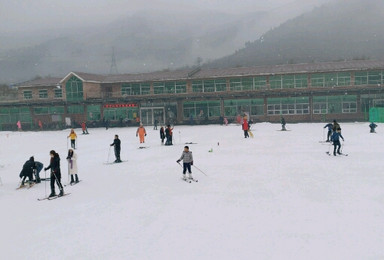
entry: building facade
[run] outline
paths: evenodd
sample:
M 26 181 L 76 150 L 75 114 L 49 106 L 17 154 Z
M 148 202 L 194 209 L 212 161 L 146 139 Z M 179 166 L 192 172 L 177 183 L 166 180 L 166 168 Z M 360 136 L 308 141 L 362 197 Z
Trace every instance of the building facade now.
M 13 130 L 17 121 L 20 120 L 24 129 L 36 129 L 40 120 L 46 128 L 62 128 L 68 125 L 76 126 L 85 120 L 89 126 L 102 126 L 106 121 L 115 126 L 136 125 L 139 120 L 146 125 L 152 125 L 156 119 L 161 124 L 191 124 L 218 123 L 223 116 L 233 121 L 238 115 L 248 114 L 256 122 L 278 122 L 283 115 L 287 122 L 318 122 L 336 119 L 342 121 L 369 121 L 369 109 L 376 107 L 384 107 L 384 61 L 351 61 L 341 62 L 263 66 L 244 68 L 216 69 L 200 69 L 156 72 L 140 74 L 102 75 L 71 72 L 63 78 L 49 78 L 30 81 L 18 85 L 18 99 L 0 102 L 0 130 Z

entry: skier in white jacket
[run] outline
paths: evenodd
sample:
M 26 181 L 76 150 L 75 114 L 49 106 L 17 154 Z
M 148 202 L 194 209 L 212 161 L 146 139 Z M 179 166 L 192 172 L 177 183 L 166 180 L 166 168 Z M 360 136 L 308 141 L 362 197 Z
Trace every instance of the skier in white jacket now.
M 67 159 L 68 163 L 69 174 L 71 175 L 71 180 L 70 184 L 72 185 L 79 182 L 78 175 L 77 160 L 77 156 L 74 152 L 73 149 L 69 149 L 68 151 L 68 155 L 66 159 Z M 75 175 L 75 180 L 74 178 Z
M 177 164 L 178 163 L 182 160 L 183 160 L 183 179 L 187 179 L 186 176 L 186 171 L 188 170 L 189 175 L 189 179 L 193 179 L 191 169 L 191 165 L 193 165 L 193 156 L 191 151 L 189 151 L 189 147 L 185 145 L 184 150 L 180 158 L 180 159 L 177 160 Z

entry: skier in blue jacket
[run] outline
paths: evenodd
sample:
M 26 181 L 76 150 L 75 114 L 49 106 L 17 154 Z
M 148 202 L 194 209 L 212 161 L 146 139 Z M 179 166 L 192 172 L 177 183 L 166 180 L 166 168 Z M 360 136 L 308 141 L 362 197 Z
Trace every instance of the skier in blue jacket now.
M 341 134 L 341 129 L 340 127 L 338 128 L 337 129 L 335 133 L 334 131 L 331 137 L 331 140 L 333 143 L 334 148 L 333 155 L 336 156 L 336 148 L 337 150 L 337 154 L 341 154 L 340 150 L 341 146 L 340 141 L 340 137 L 344 142 L 344 139 L 342 135 Z

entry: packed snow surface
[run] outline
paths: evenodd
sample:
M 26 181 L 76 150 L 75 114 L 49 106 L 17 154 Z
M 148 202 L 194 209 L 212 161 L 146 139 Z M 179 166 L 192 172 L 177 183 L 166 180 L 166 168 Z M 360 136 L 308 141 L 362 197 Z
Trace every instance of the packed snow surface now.
M 46 132 L 0 132 L 0 175 L 3 184 L 0 188 L 0 237 L 0 259 L 237 259 L 384 259 L 384 178 L 383 163 L 384 125 L 380 123 L 376 134 L 370 134 L 368 123 L 341 123 L 342 133 L 345 139 L 343 150 L 348 156 L 327 156 L 330 145 L 318 142 L 325 139 L 324 124 L 287 124 L 288 132 L 281 132 L 279 124 L 261 123 L 252 126 L 254 138 L 245 139 L 240 126 L 176 126 L 174 130 L 174 146 L 164 146 L 160 144 L 159 132 L 147 126 L 146 149 L 139 149 L 139 139 L 135 136 L 136 128 L 89 129 L 90 135 L 81 135 L 80 129 L 76 129 L 78 136 L 78 165 L 81 184 L 65 187 L 65 192 L 72 194 L 55 200 L 37 201 L 45 196 L 45 181 L 29 189 L 16 190 L 22 165 L 32 155 L 47 167 L 49 160 L 49 151 L 53 149 L 60 153 L 63 185 L 68 183 L 66 156 L 69 130 Z M 189 145 L 194 157 L 193 175 L 199 182 L 187 183 L 181 180 L 181 167 L 176 163 L 186 142 L 197 143 Z M 110 146 L 115 134 L 119 134 L 122 144 L 122 163 L 108 165 L 103 163 L 114 160 L 113 150 Z M 47 182 L 47 195 L 50 190 Z M 44 170 L 39 174 L 44 177 Z

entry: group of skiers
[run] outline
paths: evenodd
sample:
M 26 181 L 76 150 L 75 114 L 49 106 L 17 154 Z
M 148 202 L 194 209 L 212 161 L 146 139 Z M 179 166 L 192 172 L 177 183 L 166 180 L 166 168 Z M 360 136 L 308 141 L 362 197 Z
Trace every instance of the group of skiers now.
M 166 139 L 165 145 L 167 146 L 169 145 L 173 145 L 173 127 L 172 127 L 168 124 L 166 128 L 164 130 L 164 128 L 162 125 L 160 129 L 160 134 L 161 144 L 164 144 L 164 139 Z

